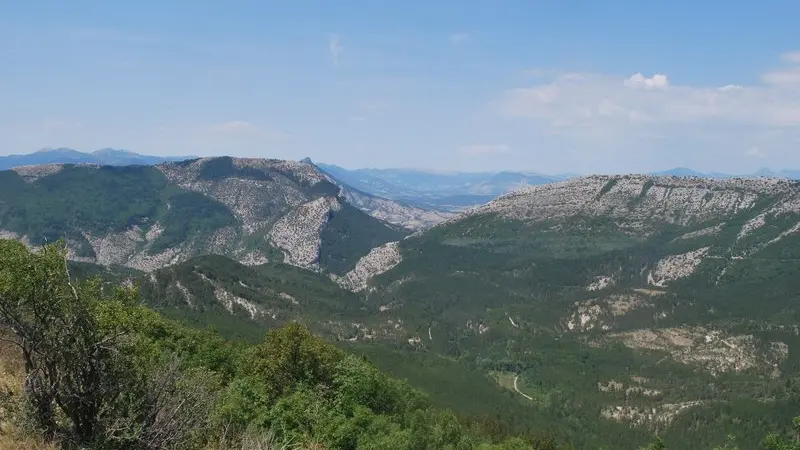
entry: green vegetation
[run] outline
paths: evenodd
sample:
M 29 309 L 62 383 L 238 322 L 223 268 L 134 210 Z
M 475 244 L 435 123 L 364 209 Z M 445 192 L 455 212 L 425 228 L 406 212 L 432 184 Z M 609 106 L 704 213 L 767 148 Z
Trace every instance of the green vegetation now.
M 195 237 L 204 236 L 223 226 L 232 225 L 235 221 L 232 214 L 221 204 L 200 194 L 169 186 L 166 179 L 156 168 L 140 166 L 120 167 L 105 166 L 100 168 L 67 165 L 60 172 L 26 183 L 15 171 L 0 172 L 0 227 L 27 236 L 32 243 L 39 244 L 64 238 L 80 243 L 78 256 L 94 256 L 83 235 L 84 232 L 96 235 L 124 231 L 135 225 L 147 230 L 153 221 L 160 221 L 165 230 L 154 243 L 151 252 L 157 252 Z
M 320 249 L 319 261 L 321 266 L 331 273 L 342 275 L 352 269 L 360 258 L 368 253 L 372 249 L 385 243 L 399 240 L 406 236 L 407 232 L 389 227 L 384 223 L 367 215 L 351 205 L 344 203 L 339 211 L 333 212 L 321 234 L 322 243 Z
M 218 448 L 256 439 L 273 439 L 327 448 L 552 448 L 568 443 L 576 448 L 709 449 L 792 449 L 794 436 L 780 432 L 800 411 L 800 337 L 797 333 L 800 293 L 800 240 L 792 230 L 799 219 L 795 213 L 764 216 L 764 224 L 742 235 L 742 226 L 778 200 L 763 197 L 754 208 L 688 226 L 649 223 L 647 217 L 632 219 L 587 215 L 528 222 L 489 214 L 472 216 L 410 238 L 348 205 L 332 213 L 321 234 L 320 274 L 283 264 L 262 230 L 246 236 L 229 209 L 205 195 L 185 191 L 140 168 L 119 178 L 99 176 L 96 190 L 153 191 L 152 204 L 107 205 L 118 197 L 77 187 L 49 220 L 38 197 L 51 177 L 68 176 L 61 183 L 77 183 L 76 170 L 91 180 L 99 169 L 69 167 L 60 173 L 27 183 L 15 173 L 0 172 L 0 192 L 22 195 L 27 204 L 8 194 L 0 203 L 0 228 L 49 239 L 61 236 L 80 245 L 84 227 L 121 231 L 136 223 L 144 230 L 157 220 L 164 228 L 151 252 L 209 237 L 222 227 L 233 226 L 244 250 L 259 249 L 272 262 L 248 267 L 222 256 L 201 256 L 145 274 L 120 268 L 78 263 L 68 265 L 75 279 L 103 278 L 76 286 L 78 302 L 57 289 L 52 314 L 68 326 L 43 336 L 49 349 L 63 339 L 67 352 L 81 355 L 129 388 L 130 398 L 120 394 L 120 384 L 92 388 L 112 393 L 97 405 L 104 412 L 92 428 L 128 430 L 119 448 L 135 448 L 153 426 L 142 410 L 158 408 L 146 393 L 166 375 L 171 398 L 187 399 L 200 414 L 175 447 Z M 369 289 L 357 294 L 343 291 L 325 273 L 345 274 L 370 248 L 399 239 L 403 262 L 370 281 Z M 20 403 L 13 413 L 51 440 L 95 443 L 96 438 L 74 428 L 79 416 L 54 400 L 54 420 L 30 419 L 30 403 Z M 223 158 L 202 167 L 201 180 L 221 180 L 231 176 L 260 180 L 292 179 L 292 173 L 243 169 Z M 64 283 L 63 256 L 50 249 L 32 256 L 11 245 L 0 256 L 17 255 L 6 273 L 24 273 L 27 267 L 60 264 L 53 286 Z M 671 269 L 680 276 L 657 284 L 656 268 L 669 257 L 709 249 L 697 267 Z M 55 375 L 73 368 L 62 356 L 29 365 L 54 367 Z M 308 187 L 297 181 L 307 198 L 329 193 L 327 183 Z M 283 211 L 276 197 L 265 198 L 254 211 Z M 119 333 L 125 338 L 111 338 L 111 353 L 84 349 Z M 84 198 L 97 202 L 106 218 L 95 223 Z M 24 390 L 14 398 L 27 401 L 56 393 Z M 28 279 L 48 287 L 48 271 L 32 271 Z M 207 404 L 180 390 L 195 382 Z M 38 320 L 41 303 L 18 316 Z M 40 370 L 40 385 L 52 384 L 53 374 Z M 131 279 L 140 292 L 114 288 Z M 94 316 L 100 310 L 115 312 L 109 322 Z M 134 305 L 134 296 L 158 313 Z M 655 183 L 645 183 L 639 198 L 643 198 Z M 81 256 L 92 252 L 84 246 L 75 246 Z M 16 287 L 14 275 L 2 282 Z M 76 386 L 96 381 L 76 379 Z
M 150 253 L 157 253 L 189 241 L 192 236 L 208 236 L 218 229 L 236 224 L 236 220 L 233 214 L 223 205 L 201 194 L 193 192 L 183 192 L 168 197 L 166 210 L 161 213 L 158 219 L 165 229 L 153 242 L 150 248 Z
M 204 159 L 196 173 L 188 170 L 197 160 L 173 163 L 169 170 L 186 170 L 186 175 L 207 186 L 216 196 L 184 189 L 170 182 L 158 168 L 142 166 L 103 167 L 66 165 L 59 171 L 25 179 L 15 171 L 0 171 L 0 230 L 13 232 L 38 245 L 64 238 L 77 257 L 97 258 L 93 245 L 120 246 L 139 256 L 155 255 L 176 248 L 194 255 L 223 252 L 236 257 L 250 253 L 266 256 L 270 262 L 282 261 L 282 252 L 271 245 L 269 238 L 270 225 L 296 206 L 296 202 L 314 199 L 322 196 L 337 197 L 339 188 L 326 180 L 312 184 L 289 169 L 237 166 L 231 157 Z M 407 233 L 374 218 L 344 202 L 340 210 L 334 212 L 322 229 L 320 263 L 327 270 L 341 275 L 353 268 L 358 260 L 376 246 L 405 237 Z M 268 184 L 244 204 L 247 220 L 260 222 L 258 227 L 242 223 L 228 206 L 217 200 L 238 189 L 237 184 L 227 182 L 233 178 L 239 180 L 253 180 Z M 124 239 L 116 236 L 107 241 L 94 241 L 122 231 L 126 233 Z M 221 234 L 229 239 L 223 249 L 219 244 Z
M 779 429 L 798 413 L 800 399 L 792 387 L 800 362 L 796 349 L 800 343 L 795 335 L 800 261 L 790 257 L 800 248 L 791 234 L 745 258 L 734 258 L 744 245 L 758 245 L 777 238 L 799 220 L 795 214 L 771 220 L 746 240 L 737 238 L 743 225 L 758 214 L 758 209 L 688 227 L 659 225 L 646 237 L 604 217 L 574 217 L 531 223 L 504 219 L 491 214 L 470 217 L 401 242 L 403 260 L 397 267 L 373 280 L 368 305 L 399 305 L 396 310 L 377 312 L 385 320 L 402 318 L 408 337 L 419 336 L 422 340 L 413 353 L 431 355 L 398 357 L 398 361 L 446 359 L 451 367 L 432 372 L 410 363 L 406 372 L 419 371 L 420 375 L 408 379 L 422 389 L 434 393 L 441 383 L 433 379 L 456 380 L 455 373 L 474 373 L 494 382 L 496 373 L 516 373 L 523 392 L 537 401 L 531 402 L 507 388 L 526 409 L 516 414 L 549 429 L 578 448 L 635 448 L 645 445 L 651 434 L 657 433 L 671 450 L 723 447 L 731 434 L 741 448 L 759 448 L 764 435 Z M 744 336 L 753 341 L 754 364 L 746 369 L 728 369 L 714 374 L 700 362 L 683 362 L 665 350 L 628 348 L 612 333 L 674 327 L 689 333 L 700 327 L 696 340 L 714 329 L 726 336 Z M 665 288 L 656 288 L 648 284 L 647 274 L 664 257 L 708 247 L 711 258 L 704 259 L 693 275 L 669 282 Z M 635 416 L 617 420 L 604 419 L 603 412 L 618 406 L 646 412 L 683 404 L 694 405 L 663 422 L 645 420 L 633 426 Z M 632 302 L 629 311 L 598 313 L 597 322 L 579 318 L 578 305 L 602 305 L 617 298 Z M 444 388 L 433 398 L 459 410 L 469 410 Z M 767 360 L 772 343 L 785 343 L 790 349 L 785 359 Z M 613 276 L 614 284 L 598 292 L 585 289 L 599 276 Z M 684 234 L 719 225 L 719 232 L 679 240 Z M 740 354 L 721 356 L 725 351 L 714 349 L 705 359 L 740 358 Z M 502 395 L 494 393 L 483 411 L 503 404 Z M 584 320 L 595 328 L 569 330 L 567 321 L 579 324 Z M 477 376 L 462 392 L 484 389 Z M 387 365 L 382 367 L 396 375 L 404 370 Z M 508 387 L 509 377 L 500 380 Z
M 497 441 L 452 413 L 432 408 L 425 396 L 405 383 L 385 376 L 367 361 L 348 354 L 318 338 L 296 322 L 270 332 L 262 343 L 254 346 L 227 341 L 210 332 L 192 331 L 135 304 L 136 290 L 119 287 L 113 297 L 103 295 L 98 280 L 72 284 L 66 270 L 65 250 L 55 243 L 34 254 L 17 242 L 0 241 L 0 325 L 10 332 L 8 341 L 19 347 L 24 361 L 25 388 L 11 394 L 12 417 L 4 417 L 67 448 L 140 449 L 171 448 L 231 448 L 262 435 L 311 448 L 350 449 L 519 449 L 528 448 L 555 449 L 555 445 L 510 437 Z

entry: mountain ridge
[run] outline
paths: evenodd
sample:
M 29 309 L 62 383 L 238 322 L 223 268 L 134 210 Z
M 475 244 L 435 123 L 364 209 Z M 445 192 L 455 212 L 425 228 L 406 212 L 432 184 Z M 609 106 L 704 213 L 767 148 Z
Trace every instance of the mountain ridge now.
M 197 158 L 196 156 L 165 156 L 145 155 L 126 150 L 109 148 L 100 149 L 93 152 L 82 152 L 74 149 L 61 147 L 62 148 L 47 148 L 28 154 L 14 154 L 0 157 L 0 170 L 7 170 L 22 166 L 31 166 L 47 164 L 61 164 L 70 163 L 77 164 L 81 163 L 88 164 L 111 165 L 153 165 L 170 161 L 178 161 Z
M 358 258 L 358 252 L 368 253 L 372 247 L 406 236 L 406 231 L 370 216 L 340 197 L 341 190 L 313 165 L 289 161 L 221 157 L 164 163 L 154 166 L 98 166 L 93 164 L 25 166 L 0 173 L 0 233 L 37 245 L 66 236 L 73 259 L 107 265 L 119 265 L 149 271 L 202 254 L 224 254 L 248 265 L 283 259 L 288 263 L 317 270 L 346 271 Z
M 200 326 L 213 324 L 233 335 L 257 335 L 260 330 L 294 320 L 310 321 L 316 331 L 344 346 L 363 349 L 396 375 L 409 374 L 420 387 L 438 390 L 469 375 L 471 390 L 492 385 L 500 390 L 485 397 L 489 409 L 514 402 L 521 417 L 545 421 L 579 447 L 641 442 L 656 431 L 678 450 L 721 444 L 729 432 L 738 434 L 742 448 L 754 448 L 769 429 L 791 420 L 800 356 L 796 321 L 800 274 L 800 182 L 770 178 L 730 179 L 644 175 L 597 175 L 526 187 L 412 234 L 396 230 L 360 211 L 348 201 L 344 190 L 309 162 L 208 158 L 150 167 L 119 168 L 74 166 L 29 168 L 0 173 L 0 228 L 14 226 L 15 192 L 27 195 L 26 185 L 54 191 L 50 207 L 69 204 L 76 185 L 133 199 L 144 190 L 162 203 L 135 205 L 130 216 L 115 218 L 121 209 L 105 209 L 113 201 L 92 198 L 91 209 L 70 210 L 69 216 L 117 230 L 99 237 L 116 249 L 136 242 L 135 255 L 143 255 L 163 236 L 171 237 L 162 248 L 175 249 L 177 241 L 197 246 L 144 274 L 124 275 L 141 286 L 144 298 L 156 308 Z M 448 390 L 441 401 L 466 409 L 475 408 Z M 27 229 L 44 233 L 56 223 L 47 215 L 43 224 L 31 223 Z M 94 250 L 98 231 L 93 229 L 88 244 Z M 131 233 L 131 219 L 141 231 Z

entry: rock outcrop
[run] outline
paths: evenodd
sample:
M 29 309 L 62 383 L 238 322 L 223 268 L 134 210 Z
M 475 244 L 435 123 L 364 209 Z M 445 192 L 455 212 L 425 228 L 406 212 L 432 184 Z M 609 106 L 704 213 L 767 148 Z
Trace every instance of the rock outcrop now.
M 374 249 L 367 255 L 361 258 L 356 265 L 355 268 L 342 277 L 333 277 L 334 281 L 344 288 L 356 292 L 364 290 L 367 286 L 370 279 L 389 270 L 401 262 L 402 258 L 397 242 L 391 242 Z

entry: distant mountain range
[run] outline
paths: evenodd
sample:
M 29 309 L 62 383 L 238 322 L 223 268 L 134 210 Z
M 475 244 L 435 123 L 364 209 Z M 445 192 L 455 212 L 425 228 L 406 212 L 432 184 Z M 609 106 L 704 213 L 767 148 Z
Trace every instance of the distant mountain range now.
M 579 177 L 579 174 L 560 174 L 552 175 L 514 171 L 488 172 L 437 172 L 420 169 L 405 169 L 395 168 L 377 169 L 373 168 L 347 169 L 333 164 L 315 163 L 307 158 L 303 162 L 314 164 L 350 195 L 349 200 L 359 204 L 362 209 L 373 210 L 372 206 L 361 204 L 368 200 L 374 203 L 376 197 L 384 198 L 429 211 L 440 211 L 446 213 L 458 212 L 475 206 L 484 204 L 500 196 L 525 186 L 539 185 Z M 107 148 L 91 152 L 82 152 L 68 148 L 43 149 L 32 154 L 0 156 L 0 171 L 22 166 L 63 163 L 111 165 L 109 166 L 150 165 L 198 158 L 190 155 L 178 156 L 157 156 L 140 154 L 124 150 Z M 765 177 L 800 180 L 800 170 L 788 170 L 774 171 L 765 167 L 752 174 L 729 174 L 717 172 L 700 172 L 686 167 L 678 167 L 648 174 L 717 179 Z M 428 225 L 441 219 L 428 217 L 421 221 Z
M 82 164 L 94 164 L 115 166 L 138 165 L 152 165 L 172 161 L 178 161 L 196 158 L 196 156 L 157 156 L 140 154 L 125 150 L 106 148 L 91 152 L 83 152 L 68 148 L 57 148 L 53 149 L 45 149 L 29 154 L 19 154 L 4 156 L 0 156 L 0 170 L 6 170 L 22 166 L 63 163 Z
M 499 196 L 524 186 L 544 184 L 569 178 L 571 175 L 558 175 L 554 176 L 541 174 L 504 171 L 500 172 L 465 172 L 443 173 L 411 169 L 347 169 L 334 165 L 318 163 L 318 167 L 340 182 L 367 193 L 425 208 L 454 211 L 460 210 L 488 202 Z
M 261 339 L 266 330 L 295 320 L 307 323 L 317 333 L 375 361 L 378 366 L 427 393 L 436 404 L 480 417 L 546 427 L 578 448 L 639 448 L 656 431 L 674 450 L 712 448 L 736 432 L 739 448 L 759 448 L 763 435 L 792 420 L 798 405 L 800 254 L 800 183 L 774 179 L 710 179 L 711 175 L 678 168 L 661 175 L 551 177 L 528 174 L 436 174 L 411 170 L 354 171 L 302 161 L 217 157 L 145 166 L 104 167 L 53 164 L 0 171 L 0 237 L 37 245 L 64 237 L 70 260 L 85 273 L 107 274 L 140 285 L 142 300 L 165 314 L 205 328 L 212 326 L 235 337 Z M 453 195 L 492 196 L 521 185 L 539 183 L 458 215 L 424 211 L 371 195 L 368 190 L 436 202 Z
M 449 173 L 410 169 L 347 169 L 334 165 L 318 163 L 319 168 L 341 183 L 370 194 L 425 208 L 452 211 L 458 211 L 486 203 L 501 195 L 505 194 L 524 186 L 539 185 L 579 177 L 579 174 L 564 174 L 552 175 L 509 171 L 497 172 L 457 172 Z M 784 170 L 778 172 L 765 168 L 753 174 L 741 174 L 737 175 L 714 172 L 705 173 L 682 167 L 652 173 L 648 175 L 691 177 L 718 179 L 766 177 L 792 179 L 800 179 L 800 171 Z

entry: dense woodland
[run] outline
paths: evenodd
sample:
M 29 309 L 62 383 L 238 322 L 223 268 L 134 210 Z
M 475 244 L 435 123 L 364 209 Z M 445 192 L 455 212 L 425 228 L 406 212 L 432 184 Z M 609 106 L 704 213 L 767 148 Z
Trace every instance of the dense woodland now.
M 347 353 L 313 335 L 297 322 L 271 331 L 257 346 L 226 340 L 214 332 L 192 330 L 139 305 L 135 288 L 117 287 L 112 295 L 106 295 L 99 280 L 72 282 L 62 247 L 54 243 L 32 254 L 19 242 L 0 242 L 0 318 L 3 327 L 4 365 L 15 365 L 13 359 L 20 358 L 22 386 L 10 386 L 3 399 L 3 426 L 69 448 L 135 449 L 206 448 L 455 449 L 554 449 L 559 447 L 549 439 L 532 436 L 515 437 L 489 432 L 492 424 L 465 420 L 447 411 L 433 408 L 424 394 L 383 374 L 365 359 Z
M 262 231 L 241 238 L 245 248 L 261 248 L 270 261 L 248 266 L 227 256 L 203 254 L 146 273 L 124 267 L 67 261 L 59 243 L 31 254 L 21 243 L 2 242 L 2 315 L 5 349 L 3 424 L 5 433 L 49 441 L 66 447 L 135 448 L 238 448 L 261 439 L 314 448 L 524 448 L 633 449 L 664 444 L 670 449 L 762 448 L 765 436 L 777 433 L 790 440 L 794 430 L 784 431 L 800 409 L 800 344 L 796 324 L 800 241 L 790 232 L 797 217 L 766 215 L 761 226 L 742 238 L 741 229 L 761 214 L 757 208 L 684 226 L 655 223 L 645 235 L 606 215 L 574 216 L 531 223 L 487 214 L 473 215 L 404 239 L 398 244 L 403 260 L 389 271 L 374 277 L 363 292 L 344 291 L 334 280 L 374 246 L 406 235 L 345 204 L 330 213 L 320 234 L 319 267 L 311 271 L 282 263 L 282 251 L 271 246 Z M 11 172 L 1 172 L 0 225 L 39 244 L 61 237 L 81 256 L 81 236 L 94 230 L 120 231 L 157 220 L 165 229 L 153 245 L 181 245 L 208 240 L 211 230 L 230 223 L 231 210 L 207 196 L 179 189 L 154 170 L 136 167 L 95 170 L 67 166 L 60 172 L 31 181 Z M 687 332 L 697 342 L 711 329 L 727 337 L 745 336 L 741 354 L 754 355 L 755 362 L 739 370 L 712 371 L 701 361 L 687 362 L 667 349 L 631 347 L 615 334 L 669 330 Z M 663 258 L 708 247 L 708 255 L 692 274 L 655 288 L 646 276 Z M 198 179 L 219 180 L 234 174 L 244 183 L 291 175 L 237 168 L 223 157 L 204 166 Z M 607 418 L 608 408 L 630 408 L 645 411 L 686 404 L 690 407 L 665 419 Z M 567 324 L 579 305 L 603 304 L 594 329 L 570 329 Z M 615 315 L 604 302 L 618 298 L 632 299 L 637 308 Z M 611 276 L 615 283 L 597 292 L 586 287 L 599 276 Z M 305 187 L 304 196 L 328 194 L 329 183 Z M 130 200 L 147 191 L 154 195 L 150 204 Z M 709 357 L 724 360 L 737 357 L 718 349 Z M 613 179 L 597 194 L 612 196 Z M 770 359 L 774 348 L 787 350 L 781 358 Z M 345 394 L 355 384 L 372 390 Z M 757 207 L 769 207 L 777 200 L 766 198 Z M 44 201 L 62 196 L 63 204 Z M 180 403 L 180 414 L 169 409 Z
M 98 278 L 79 281 L 71 278 L 64 248 L 58 242 L 33 253 L 16 241 L 0 241 L 0 322 L 3 332 L 2 362 L 4 374 L 1 415 L 4 445 L 57 445 L 66 448 L 140 449 L 281 448 L 375 449 L 543 449 L 571 448 L 568 441 L 547 435 L 545 423 L 528 422 L 526 432 L 478 413 L 459 415 L 432 406 L 430 398 L 407 383 L 385 375 L 364 357 L 349 353 L 313 335 L 306 327 L 295 322 L 268 332 L 259 344 L 228 340 L 217 333 L 190 328 L 142 306 L 134 287 L 116 286 L 111 294 Z M 780 450 L 800 448 L 787 436 L 769 435 L 764 441 L 764 449 Z M 646 449 L 667 448 L 659 438 Z M 736 448 L 733 441 L 725 449 Z M 563 421 L 576 420 L 564 415 Z

